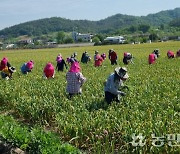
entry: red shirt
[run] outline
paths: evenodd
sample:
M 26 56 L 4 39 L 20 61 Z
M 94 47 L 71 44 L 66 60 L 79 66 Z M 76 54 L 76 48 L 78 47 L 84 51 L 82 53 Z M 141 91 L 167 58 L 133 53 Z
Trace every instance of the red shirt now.
M 117 60 L 117 56 L 116 52 L 112 51 L 114 52 L 109 53 L 109 59 L 112 61 L 116 61 Z

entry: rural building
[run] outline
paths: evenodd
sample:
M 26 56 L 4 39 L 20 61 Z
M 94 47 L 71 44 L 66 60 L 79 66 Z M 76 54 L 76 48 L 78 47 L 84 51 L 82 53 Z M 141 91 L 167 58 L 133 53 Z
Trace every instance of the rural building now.
M 104 42 L 108 43 L 117 44 L 122 44 L 126 41 L 125 40 L 123 36 L 115 36 L 111 37 L 106 37 L 104 40 Z
M 56 45 L 58 43 L 54 41 L 52 42 L 47 42 L 48 47 L 50 45 Z
M 15 46 L 15 44 L 8 44 L 6 47 L 6 49 L 13 49 Z
M 82 34 L 77 32 L 73 32 L 72 35 L 73 38 L 75 42 L 76 42 L 80 40 L 83 42 L 92 42 L 92 36 L 94 35 L 90 34 Z
M 26 45 L 34 43 L 32 42 L 34 41 L 30 38 L 26 38 L 28 39 L 22 39 L 18 41 L 18 44 L 21 45 Z

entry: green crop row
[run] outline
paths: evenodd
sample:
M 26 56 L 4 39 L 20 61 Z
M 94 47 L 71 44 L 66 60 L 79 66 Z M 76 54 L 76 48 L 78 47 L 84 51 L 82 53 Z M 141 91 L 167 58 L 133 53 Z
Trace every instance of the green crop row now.
M 49 132 L 46 132 L 39 128 L 33 128 L 29 129 L 28 127 L 20 125 L 20 124 L 15 121 L 12 117 L 4 116 L 0 115 L 0 136 L 1 136 L 9 142 L 10 142 L 16 146 L 20 147 L 21 149 L 26 151 L 32 154 L 40 154 L 38 153 L 47 154 L 57 153 L 60 154 L 77 154 L 81 152 L 76 148 L 70 145 L 71 144 L 66 144 L 62 143 L 57 135 L 54 134 Z
M 12 113 L 28 122 L 32 125 L 49 126 L 61 136 L 62 141 L 66 141 L 81 149 L 91 153 L 122 153 L 139 152 L 146 153 L 150 152 L 159 153 L 172 153 L 178 151 L 178 146 L 172 147 L 168 146 L 167 141 L 164 141 L 164 145 L 160 147 L 153 147 L 151 140 L 151 134 L 155 133 L 158 136 L 166 136 L 166 134 L 179 134 L 180 98 L 179 99 L 180 91 L 180 75 L 179 58 L 167 59 L 166 52 L 170 49 L 174 51 L 178 50 L 179 46 L 179 42 L 168 42 L 166 43 L 158 43 L 135 45 L 121 45 L 94 47 L 55 49 L 11 51 L 0 53 L 0 57 L 7 56 L 12 64 L 17 68 L 17 72 L 13 74 L 13 79 L 6 81 L 1 79 L 0 88 L 0 111 L 12 111 Z M 87 82 L 83 86 L 83 94 L 80 96 L 75 96 L 73 99 L 69 100 L 65 91 L 66 87 L 66 81 L 65 77 L 67 70 L 63 72 L 56 72 L 54 80 L 44 80 L 42 77 L 43 68 L 47 62 L 51 62 L 55 65 L 55 59 L 59 51 L 65 58 L 71 55 L 74 51 L 77 51 L 79 60 L 82 54 L 86 49 L 92 57 L 95 50 L 99 50 L 99 52 L 108 54 L 108 50 L 112 48 L 117 51 L 118 57 L 118 66 L 124 66 L 122 63 L 123 52 L 127 51 L 132 53 L 134 57 L 134 64 L 126 66 L 130 77 L 125 84 L 129 87 L 129 91 L 125 91 L 127 95 L 118 103 L 113 102 L 109 107 L 104 100 L 104 82 L 107 78 L 109 74 L 113 72 L 116 66 L 111 66 L 108 59 L 105 60 L 102 67 L 96 68 L 93 65 L 93 61 L 87 64 L 80 64 L 81 66 L 83 75 L 87 78 Z M 147 143 L 142 147 L 134 147 L 131 145 L 133 132 L 137 135 L 141 133 L 146 137 Z M 30 59 L 34 60 L 35 66 L 32 72 L 27 75 L 20 74 L 20 65 Z M 155 48 L 159 48 L 161 56 L 157 60 L 154 65 L 148 65 L 148 56 Z

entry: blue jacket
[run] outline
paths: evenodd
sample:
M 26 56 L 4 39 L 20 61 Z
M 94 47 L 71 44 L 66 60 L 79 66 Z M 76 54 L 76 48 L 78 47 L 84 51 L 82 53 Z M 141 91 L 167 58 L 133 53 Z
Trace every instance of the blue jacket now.
M 31 71 L 31 70 L 26 67 L 26 64 L 28 63 L 24 63 L 21 67 L 21 72 L 24 74 L 26 74 Z

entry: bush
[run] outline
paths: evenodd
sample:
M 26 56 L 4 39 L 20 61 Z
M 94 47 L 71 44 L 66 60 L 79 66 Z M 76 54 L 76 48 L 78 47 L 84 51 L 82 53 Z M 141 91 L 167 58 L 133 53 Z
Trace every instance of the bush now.
M 72 43 L 75 41 L 71 38 L 69 37 L 65 39 L 64 42 L 65 44 Z

